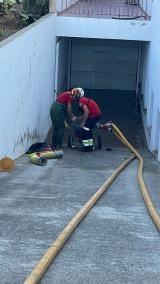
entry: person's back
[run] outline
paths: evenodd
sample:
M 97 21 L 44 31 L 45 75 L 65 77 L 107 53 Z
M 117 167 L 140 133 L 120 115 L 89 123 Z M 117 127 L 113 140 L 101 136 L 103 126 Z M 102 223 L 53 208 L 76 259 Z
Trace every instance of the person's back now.
M 89 111 L 89 113 L 88 117 L 90 118 L 97 117 L 101 115 L 101 112 L 99 107 L 96 102 L 92 99 L 86 98 L 87 97 L 83 97 L 79 99 L 79 104 L 81 108 L 82 106 L 86 105 Z
M 66 91 L 66 92 L 61 93 L 57 96 L 56 101 L 56 102 L 66 105 L 68 105 L 68 103 L 72 103 L 73 100 L 71 96 L 71 92 L 70 91 Z

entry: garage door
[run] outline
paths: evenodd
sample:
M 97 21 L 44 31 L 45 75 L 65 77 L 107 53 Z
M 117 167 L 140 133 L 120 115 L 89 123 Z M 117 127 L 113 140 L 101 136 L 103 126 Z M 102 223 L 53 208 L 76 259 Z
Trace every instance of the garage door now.
M 72 39 L 71 69 L 71 86 L 82 86 L 83 88 L 94 89 L 104 89 L 127 90 L 135 90 L 136 86 L 137 67 L 138 55 L 138 42 L 130 41 L 109 40 L 85 39 Z

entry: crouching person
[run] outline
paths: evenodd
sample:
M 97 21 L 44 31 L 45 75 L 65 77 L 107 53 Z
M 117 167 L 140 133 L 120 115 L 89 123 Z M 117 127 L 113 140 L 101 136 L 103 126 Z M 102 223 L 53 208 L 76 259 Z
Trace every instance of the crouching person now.
M 95 101 L 84 96 L 84 90 L 80 88 L 76 88 L 75 90 L 76 96 L 77 97 L 79 102 L 78 102 L 80 107 L 83 111 L 83 115 L 81 125 L 80 124 L 81 129 L 76 133 L 75 131 L 75 135 L 81 137 L 81 141 L 83 145 L 83 151 L 88 152 L 93 151 L 93 142 L 92 131 L 99 120 L 101 116 L 101 111 L 99 107 Z

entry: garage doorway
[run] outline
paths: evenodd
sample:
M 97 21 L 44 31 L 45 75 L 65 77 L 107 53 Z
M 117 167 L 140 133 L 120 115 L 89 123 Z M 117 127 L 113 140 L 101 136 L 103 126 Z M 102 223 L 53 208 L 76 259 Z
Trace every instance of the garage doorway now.
M 140 44 L 136 41 L 111 40 L 97 39 L 71 38 L 59 38 L 59 48 L 57 60 L 58 71 L 56 81 L 57 79 L 57 93 L 69 88 L 80 87 L 84 89 L 87 97 L 93 98 L 99 105 L 102 111 L 102 115 L 101 122 L 112 121 L 117 124 L 132 144 L 136 146 L 141 145 L 145 145 L 145 141 L 139 106 L 137 108 L 137 96 L 136 92 L 138 81 L 139 72 L 138 68 L 140 60 L 139 48 Z M 120 143 L 116 141 L 113 137 L 104 136 L 104 146 L 120 146 Z

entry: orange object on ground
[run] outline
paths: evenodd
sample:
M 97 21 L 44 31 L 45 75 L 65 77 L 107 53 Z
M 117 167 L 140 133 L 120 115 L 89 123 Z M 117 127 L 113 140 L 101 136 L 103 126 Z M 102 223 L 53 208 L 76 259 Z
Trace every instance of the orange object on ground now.
M 14 162 L 11 158 L 7 157 L 6 157 L 0 160 L 0 170 L 1 172 L 5 172 L 12 171 L 14 167 Z

